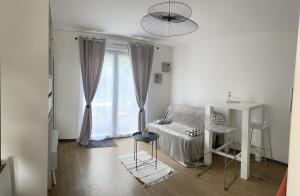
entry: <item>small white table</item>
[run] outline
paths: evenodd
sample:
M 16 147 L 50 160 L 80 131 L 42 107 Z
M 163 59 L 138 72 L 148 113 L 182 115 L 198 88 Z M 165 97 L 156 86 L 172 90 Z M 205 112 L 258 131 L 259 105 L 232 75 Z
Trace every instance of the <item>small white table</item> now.
M 241 148 L 241 152 L 237 159 L 241 161 L 241 167 L 240 176 L 241 178 L 246 180 L 249 178 L 250 170 L 250 144 L 249 135 L 250 133 L 249 128 L 251 113 L 252 110 L 257 109 L 262 113 L 259 115 L 261 119 L 261 123 L 263 120 L 263 104 L 250 102 L 232 103 L 229 104 L 225 102 L 221 103 L 209 104 L 206 105 L 206 115 L 209 115 L 213 113 L 213 108 L 221 108 L 229 110 L 227 111 L 234 110 L 241 111 L 242 113 L 242 125 Z M 208 165 L 210 165 L 212 161 L 212 154 L 207 152 L 210 152 L 212 148 L 212 134 L 209 130 L 205 130 L 205 135 L 204 152 L 208 154 L 204 157 L 204 163 Z

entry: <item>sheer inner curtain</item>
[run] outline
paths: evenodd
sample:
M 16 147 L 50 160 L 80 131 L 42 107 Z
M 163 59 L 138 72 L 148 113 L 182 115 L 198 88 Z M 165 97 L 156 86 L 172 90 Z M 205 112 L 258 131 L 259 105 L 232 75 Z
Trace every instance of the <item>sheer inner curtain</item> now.
M 136 102 L 134 86 L 134 82 L 131 62 L 129 58 L 127 45 L 117 45 L 108 43 L 106 48 L 102 72 L 98 88 L 96 92 L 95 97 L 92 103 L 93 111 L 92 117 L 93 123 L 91 139 L 94 140 L 101 140 L 101 139 L 118 137 L 129 136 L 138 130 L 138 121 L 137 117 L 139 108 Z

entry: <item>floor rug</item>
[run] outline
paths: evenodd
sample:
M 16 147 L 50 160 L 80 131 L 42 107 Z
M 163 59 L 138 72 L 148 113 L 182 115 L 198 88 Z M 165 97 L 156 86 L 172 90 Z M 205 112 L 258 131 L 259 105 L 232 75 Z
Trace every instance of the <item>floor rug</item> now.
M 87 146 L 87 148 L 98 148 L 113 147 L 117 147 L 117 144 L 111 139 L 105 139 L 103 140 L 98 141 L 94 140 L 91 140 Z
M 138 167 L 136 170 L 136 160 L 135 162 L 133 153 L 129 154 L 121 155 L 117 156 L 124 165 L 129 172 L 136 178 L 143 183 L 145 187 L 147 187 L 158 183 L 162 181 L 175 174 L 175 170 L 170 167 L 162 162 L 158 160 L 157 161 L 157 170 L 155 167 L 155 157 L 152 158 L 147 152 L 143 151 L 139 151 L 137 157 L 138 155 Z M 147 162 L 146 164 L 143 162 Z

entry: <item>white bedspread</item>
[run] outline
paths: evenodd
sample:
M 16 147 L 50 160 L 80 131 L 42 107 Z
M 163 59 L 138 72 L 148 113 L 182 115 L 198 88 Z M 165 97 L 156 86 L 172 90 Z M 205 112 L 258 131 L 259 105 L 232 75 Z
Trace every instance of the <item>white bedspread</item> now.
M 193 161 L 199 160 L 203 155 L 203 129 L 199 136 L 192 137 L 187 135 L 184 131 L 190 131 L 194 128 L 175 122 L 173 122 L 170 124 L 159 125 L 154 123 L 149 123 L 147 126 L 150 131 L 154 132 L 159 134 L 158 148 L 166 153 L 174 159 L 179 162 L 187 166 L 191 165 Z

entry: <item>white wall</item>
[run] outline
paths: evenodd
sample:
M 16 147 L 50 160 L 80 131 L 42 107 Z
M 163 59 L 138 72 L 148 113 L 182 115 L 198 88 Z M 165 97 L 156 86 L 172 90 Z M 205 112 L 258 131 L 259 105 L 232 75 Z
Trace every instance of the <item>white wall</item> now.
M 148 119 L 147 117 L 148 122 L 153 122 L 154 120 L 162 117 L 166 111 L 170 103 L 171 78 L 171 75 L 172 71 L 170 72 L 162 72 L 161 67 L 162 62 L 169 62 L 171 63 L 172 52 L 172 48 L 164 46 L 158 46 L 160 47 L 155 47 L 154 51 L 153 62 L 152 73 L 148 94 Z M 162 83 L 156 84 L 158 83 L 154 83 L 154 73 L 162 73 Z
M 48 27 L 49 1 L 33 0 L 22 1 L 10 0 L 1 0 L 0 5 L 0 59 L 2 66 L 1 80 L 2 82 L 2 120 L 2 148 L 3 158 L 12 156 L 13 160 L 15 193 L 19 196 L 47 196 L 47 190 L 48 127 L 47 111 L 48 71 Z
M 294 86 L 293 107 L 291 123 L 290 144 L 289 155 L 290 153 L 289 159 L 288 180 L 287 191 L 287 195 L 290 196 L 298 196 L 299 194 L 299 186 L 300 164 L 299 150 L 300 132 L 300 125 L 299 121 L 300 117 L 300 31 L 298 31 L 298 41 L 297 58 L 295 72 Z
M 196 41 L 174 47 L 173 52 L 173 60 L 174 68 L 172 78 L 172 102 L 200 106 L 217 101 L 225 101 L 228 91 L 232 92 L 233 96 L 238 96 L 243 100 L 260 102 L 266 104 L 266 115 L 270 115 L 272 122 L 271 128 L 272 132 L 272 144 L 274 155 L 274 159 L 287 163 L 288 157 L 289 125 L 290 121 L 289 106 L 289 93 L 292 86 L 295 56 L 296 40 L 296 32 L 264 32 L 260 33 L 252 33 L 240 35 L 225 36 L 203 41 Z
M 55 73 L 55 112 L 56 126 L 59 130 L 59 139 L 77 139 L 81 125 L 82 112 L 80 106 L 82 102 L 81 77 L 79 57 L 78 41 L 73 39 L 79 34 L 73 31 L 56 29 L 54 32 Z M 159 118 L 168 106 L 170 101 L 170 73 L 163 73 L 163 84 L 153 84 L 153 76 L 152 74 L 149 90 L 149 95 L 148 106 L 149 104 L 148 119 L 151 121 L 157 118 Z M 159 49 L 155 48 L 154 52 L 153 67 L 152 72 L 161 72 L 161 62 L 167 61 L 168 63 L 171 59 L 171 48 L 163 46 L 159 46 Z
M 54 47 L 55 69 L 54 73 L 55 77 L 54 91 L 55 95 L 55 125 L 59 132 L 59 139 L 77 139 L 79 132 L 80 128 L 80 120 L 82 100 L 81 81 L 80 63 L 79 56 L 78 41 L 75 40 L 76 34 L 70 31 L 54 30 L 53 34 L 54 38 Z

